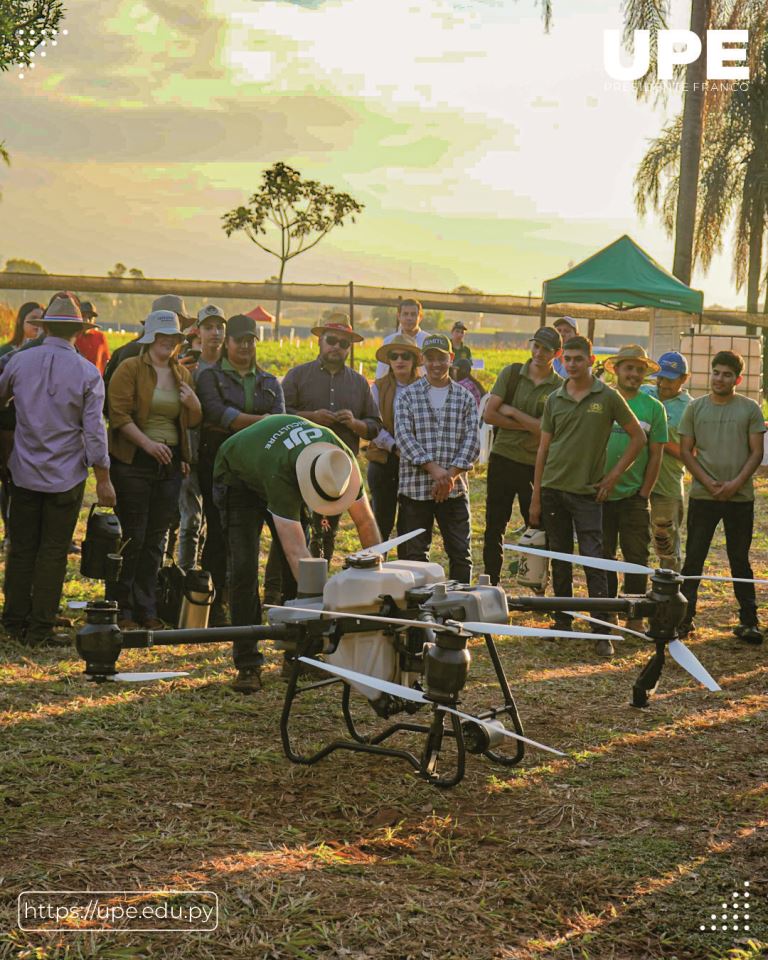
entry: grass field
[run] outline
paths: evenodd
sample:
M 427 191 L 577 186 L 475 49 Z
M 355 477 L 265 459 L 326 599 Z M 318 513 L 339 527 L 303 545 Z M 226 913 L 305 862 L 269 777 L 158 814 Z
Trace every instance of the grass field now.
M 464 783 L 443 793 L 418 780 L 400 760 L 336 753 L 312 768 L 291 765 L 283 758 L 277 729 L 284 687 L 278 678 L 280 655 L 269 646 L 264 691 L 250 699 L 230 691 L 230 645 L 129 651 L 119 659 L 122 669 L 185 669 L 191 676 L 166 683 L 97 687 L 83 682 L 77 657 L 52 650 L 32 651 L 4 639 L 0 661 L 2 738 L 0 873 L 3 878 L 1 958 L 69 960 L 313 958 L 467 960 L 757 960 L 768 952 L 768 668 L 764 647 L 746 647 L 729 635 L 735 608 L 728 584 L 704 585 L 698 631 L 689 646 L 722 684 L 722 693 L 709 693 L 671 663 L 647 711 L 630 708 L 631 685 L 652 651 L 639 641 L 624 641 L 610 663 L 595 658 L 590 641 L 503 640 L 500 649 L 528 736 L 567 751 L 565 760 L 530 751 L 520 767 L 504 770 L 472 756 Z M 16 897 L 22 890 L 146 890 L 157 889 L 215 890 L 220 899 L 220 925 L 214 933 L 24 933 L 17 928 Z M 341 732 L 336 695 L 318 693 L 303 707 L 303 737 L 315 741 Z M 473 663 L 464 703 L 471 711 L 494 699 L 490 666 L 480 641 L 472 643 Z M 756 577 L 767 574 L 768 484 L 760 478 L 753 557 Z M 473 553 L 478 570 L 484 524 L 484 470 L 472 475 Z M 96 596 L 99 584 L 80 580 L 73 556 L 66 596 Z M 707 572 L 728 573 L 719 533 Z M 348 521 L 339 540 L 339 556 L 356 546 Z M 750 918 L 732 918 L 750 891 Z M 278 361 L 260 345 L 265 366 Z

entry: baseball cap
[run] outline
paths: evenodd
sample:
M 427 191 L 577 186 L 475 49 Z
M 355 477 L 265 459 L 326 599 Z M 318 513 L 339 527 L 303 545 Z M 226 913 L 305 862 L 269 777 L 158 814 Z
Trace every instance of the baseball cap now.
M 213 317 L 224 319 L 225 316 L 221 308 L 214 304 L 210 304 L 205 306 L 198 312 L 197 316 L 198 324 L 202 323 L 207 319 Z
M 554 327 L 539 327 L 528 342 L 536 342 L 554 351 L 559 351 L 562 347 L 562 338 L 558 331 Z
M 238 339 L 244 336 L 251 336 L 257 341 L 259 337 L 255 322 L 252 317 L 240 314 L 229 318 L 226 323 L 226 335 L 231 338 Z
M 466 331 L 468 328 L 465 323 L 461 320 L 457 320 L 452 326 L 452 330 L 461 329 Z
M 578 333 L 578 325 L 577 321 L 573 318 L 568 315 L 557 318 L 554 322 L 555 324 L 566 323 L 573 329 L 575 333 Z
M 656 376 L 674 379 L 688 373 L 688 363 L 686 358 L 678 352 L 674 351 L 670 351 L 665 353 L 659 357 L 658 363 L 660 368 Z
M 450 340 L 445 335 L 441 334 L 432 334 L 425 338 L 421 346 L 422 354 L 424 354 L 430 349 L 439 351 L 449 355 L 452 353 Z

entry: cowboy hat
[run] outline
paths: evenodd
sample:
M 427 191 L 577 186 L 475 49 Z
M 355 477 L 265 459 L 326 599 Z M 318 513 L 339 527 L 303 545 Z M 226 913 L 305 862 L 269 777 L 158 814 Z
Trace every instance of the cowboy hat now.
M 622 362 L 631 360 L 645 364 L 648 373 L 654 373 L 658 372 L 660 368 L 658 363 L 649 357 L 645 350 L 642 346 L 635 344 L 630 344 L 622 346 L 616 354 L 606 360 L 604 365 L 606 370 L 615 374 L 615 368 Z
M 338 333 L 346 336 L 353 342 L 362 342 L 364 338 L 355 332 L 350 324 L 348 315 L 341 312 L 333 312 L 328 319 L 321 324 L 312 328 L 311 333 L 319 338 L 328 333 Z
M 344 512 L 357 498 L 362 484 L 362 480 L 357 462 L 339 446 L 325 441 L 317 441 L 306 446 L 297 457 L 295 468 L 300 490 L 303 500 L 311 510 L 326 516 L 335 516 Z
M 423 360 L 421 352 L 415 339 L 405 334 L 400 333 L 396 333 L 376 351 L 375 357 L 378 361 L 386 364 L 389 362 L 388 357 L 390 351 L 397 348 L 404 349 L 413 354 L 417 364 L 421 364 Z

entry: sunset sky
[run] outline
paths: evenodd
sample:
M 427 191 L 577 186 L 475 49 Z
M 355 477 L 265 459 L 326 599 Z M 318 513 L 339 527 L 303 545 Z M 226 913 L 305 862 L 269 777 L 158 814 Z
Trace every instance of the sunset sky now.
M 68 35 L 21 80 L 16 69 L 0 76 L 0 134 L 12 156 L 11 169 L 0 168 L 0 256 L 36 259 L 50 272 L 103 274 L 118 260 L 158 277 L 262 280 L 275 272 L 275 262 L 241 235 L 225 238 L 220 215 L 248 198 L 265 167 L 279 160 L 353 195 L 367 207 L 356 223 L 333 233 L 317 249 L 291 263 L 285 280 L 369 283 L 444 291 L 462 282 L 493 293 L 537 294 L 543 281 L 627 232 L 668 268 L 673 249 L 656 220 L 639 221 L 633 208 L 633 175 L 646 143 L 681 104 L 674 95 L 666 109 L 637 102 L 632 90 L 613 90 L 602 64 L 603 29 L 621 27 L 619 0 L 555 0 L 554 29 L 546 35 L 534 0 L 174 0 L 66 0 Z M 695 276 L 708 304 L 744 303 L 733 287 L 729 259 L 721 256 L 706 277 Z M 685 27 L 688 3 L 679 2 L 670 26 Z

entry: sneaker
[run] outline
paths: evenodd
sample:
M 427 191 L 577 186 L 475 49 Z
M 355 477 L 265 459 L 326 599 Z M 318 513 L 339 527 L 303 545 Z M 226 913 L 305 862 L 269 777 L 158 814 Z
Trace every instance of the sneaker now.
M 55 618 L 54 625 L 55 627 L 66 628 L 70 628 L 73 626 L 73 622 L 70 618 L 60 615 Z
M 740 624 L 733 629 L 734 635 L 746 643 L 753 645 L 761 645 L 763 642 L 763 634 L 757 624 Z
M 685 621 L 678 626 L 677 630 L 679 638 L 684 638 L 696 632 L 695 621 Z
M 231 684 L 231 689 L 243 693 L 250 693 L 259 692 L 262 688 L 260 667 L 253 667 L 238 670 L 237 676 Z
M 166 630 L 166 623 L 158 618 L 151 618 L 142 622 L 141 628 L 148 630 L 157 631 Z
M 612 641 L 607 639 L 596 640 L 595 651 L 598 656 L 608 658 L 614 656 L 614 647 Z
M 139 623 L 131 619 L 125 618 L 117 620 L 117 625 L 121 631 L 129 631 L 140 630 L 141 628 Z
M 630 630 L 641 633 L 646 633 L 645 619 L 631 619 L 625 622 L 625 627 Z
M 21 641 L 23 645 L 31 647 L 40 647 L 44 646 L 61 647 L 68 647 L 72 645 L 72 638 L 69 634 L 59 633 L 55 633 L 42 637 L 36 637 L 28 635 Z

